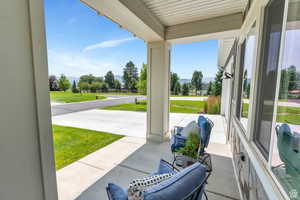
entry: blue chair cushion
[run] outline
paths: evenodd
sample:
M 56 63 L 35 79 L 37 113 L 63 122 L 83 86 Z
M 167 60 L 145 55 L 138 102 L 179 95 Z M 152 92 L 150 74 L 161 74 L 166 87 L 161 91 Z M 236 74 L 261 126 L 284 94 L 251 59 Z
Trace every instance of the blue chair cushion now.
M 128 198 L 127 192 L 122 189 L 122 188 L 115 184 L 111 183 L 109 183 L 107 187 L 107 191 L 109 199 L 110 200 L 127 200 Z
M 170 179 L 164 181 L 159 184 L 152 187 L 144 191 L 144 200 L 182 200 L 196 188 L 202 184 L 204 179 L 205 179 L 206 173 L 206 168 L 202 165 L 199 163 L 195 163 L 172 176 Z M 201 199 L 204 189 L 204 185 L 202 189 L 201 187 L 201 192 L 198 199 Z
M 198 123 L 200 132 L 201 143 L 203 147 L 203 148 L 208 146 L 211 133 L 211 129 L 212 129 L 211 125 L 208 120 L 208 119 L 201 115 L 200 115 L 198 119 Z
M 186 143 L 187 138 L 183 136 L 178 133 L 177 134 L 173 134 L 171 138 L 170 145 L 171 143 L 171 151 L 174 152 L 185 146 L 185 141 Z
M 157 174 L 173 173 L 177 172 L 173 170 L 172 166 L 169 166 L 171 165 L 163 160 L 160 160 L 159 166 L 158 169 Z
M 295 170 L 300 171 L 300 134 L 291 130 L 291 129 L 288 124 L 283 124 L 277 129 L 277 145 L 279 153 L 281 160 L 285 163 L 285 167 L 292 170 L 289 171 L 293 171 Z

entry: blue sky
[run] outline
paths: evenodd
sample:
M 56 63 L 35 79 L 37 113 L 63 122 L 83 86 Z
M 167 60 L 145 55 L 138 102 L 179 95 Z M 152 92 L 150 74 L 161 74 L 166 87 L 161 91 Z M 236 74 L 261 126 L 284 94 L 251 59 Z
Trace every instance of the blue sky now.
M 92 73 L 97 76 L 103 76 L 108 70 L 112 70 L 116 75 L 122 75 L 122 70 L 127 61 L 132 60 L 139 69 L 147 60 L 147 52 L 146 43 L 120 27 L 116 24 L 104 17 L 97 15 L 95 11 L 85 5 L 78 0 L 74 1 L 68 0 L 45 0 L 46 27 L 48 54 L 49 74 L 59 75 L 63 73 L 68 76 L 79 77 L 80 75 Z M 205 77 L 213 77 L 217 70 L 217 41 L 202 42 L 187 44 L 183 44 L 172 46 L 171 71 L 176 72 L 182 78 L 191 78 L 192 74 L 194 70 L 201 70 Z

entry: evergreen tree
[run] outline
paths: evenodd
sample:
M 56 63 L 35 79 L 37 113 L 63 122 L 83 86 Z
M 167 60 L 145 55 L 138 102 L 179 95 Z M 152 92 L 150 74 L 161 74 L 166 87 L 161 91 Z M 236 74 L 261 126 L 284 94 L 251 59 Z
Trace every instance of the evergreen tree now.
M 246 98 L 250 98 L 250 92 L 251 84 L 249 83 L 247 84 L 246 93 Z
M 72 89 L 73 94 L 74 93 L 78 93 L 79 91 L 76 84 L 75 79 L 73 82 Z
M 288 75 L 289 79 L 288 90 L 293 90 L 297 89 L 297 76 L 296 67 L 292 65 L 292 67 L 291 65 L 288 69 Z
M 123 71 L 123 75 L 124 87 L 127 89 L 131 90 L 131 92 L 136 92 L 137 90 L 138 78 L 138 74 L 137 69 L 131 60 L 126 65 Z
M 59 87 L 59 88 L 65 92 L 65 91 L 69 89 L 71 85 L 69 80 L 67 79 L 65 75 L 62 74 L 59 79 L 58 81 Z
M 219 69 L 219 71 L 217 72 L 213 86 L 213 95 L 216 96 L 220 96 L 222 92 L 222 80 L 223 70 Z
M 176 73 L 172 73 L 171 71 L 171 80 L 169 81 L 171 81 L 170 85 L 171 93 L 174 94 L 175 94 L 175 87 L 177 83 L 178 81 L 179 83 L 180 78 L 179 77 Z
M 115 80 L 114 75 L 112 71 L 108 71 L 106 75 L 105 76 L 105 82 L 108 86 L 108 87 L 112 89 L 115 88 Z
M 212 95 L 212 94 L 213 90 L 212 92 L 213 88 L 213 84 L 210 80 L 207 91 L 207 95 Z

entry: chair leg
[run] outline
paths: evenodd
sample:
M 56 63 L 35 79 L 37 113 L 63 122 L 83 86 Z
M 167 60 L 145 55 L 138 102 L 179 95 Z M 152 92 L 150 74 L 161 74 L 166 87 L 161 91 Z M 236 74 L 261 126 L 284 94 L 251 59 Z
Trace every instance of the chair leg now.
M 205 200 L 209 200 L 208 199 L 206 192 L 204 191 Z
M 176 161 L 176 157 L 175 152 L 173 154 L 174 158 L 172 163 L 173 171 L 175 167 L 176 166 L 174 166 Z

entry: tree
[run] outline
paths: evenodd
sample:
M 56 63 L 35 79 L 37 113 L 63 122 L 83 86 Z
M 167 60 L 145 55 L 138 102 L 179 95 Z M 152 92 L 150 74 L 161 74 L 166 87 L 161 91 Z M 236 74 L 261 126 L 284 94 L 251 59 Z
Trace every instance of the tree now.
M 115 88 L 117 91 L 121 91 L 121 84 L 119 80 L 115 80 Z
M 138 77 L 138 73 L 137 69 L 131 60 L 126 65 L 124 69 L 123 70 L 123 75 L 124 87 L 127 89 L 131 90 L 131 92 L 135 92 L 137 91 Z
M 174 93 L 175 95 L 179 95 L 181 91 L 181 86 L 179 80 L 175 85 L 174 89 Z
M 102 92 L 108 92 L 108 86 L 105 82 L 104 84 L 102 84 L 101 88 Z
M 170 93 L 175 94 L 175 87 L 177 83 L 178 81 L 179 83 L 180 78 L 179 77 L 176 73 L 172 73 L 171 71 L 171 80 L 169 81 L 171 81 L 170 85 L 171 89 L 170 87 L 171 91 L 172 92 Z
M 103 77 L 95 77 L 94 81 L 97 82 L 104 83 L 104 81 Z
M 92 85 L 91 83 L 90 88 L 91 92 L 95 93 L 101 89 L 102 89 L 102 86 L 103 84 L 99 82 L 92 82 Z
M 86 82 L 79 82 L 78 86 L 79 86 L 81 92 L 84 91 L 89 91 L 90 89 L 90 84 L 89 84 Z
M 286 69 L 282 69 L 281 72 L 280 86 L 279 95 L 279 99 L 286 99 L 288 98 L 288 94 L 289 80 L 288 73 Z
M 56 76 L 55 75 L 51 75 L 51 77 L 50 75 L 48 79 L 49 83 L 49 90 L 52 91 L 58 91 L 59 89 L 59 88 Z
M 145 95 L 146 93 L 147 95 L 147 65 L 145 64 L 144 63 L 141 69 L 139 81 L 139 91 L 140 93 Z
M 114 75 L 112 71 L 108 71 L 106 75 L 105 76 L 105 82 L 108 86 L 108 87 L 112 89 L 115 88 L 115 80 Z
M 202 88 L 202 83 L 203 75 L 201 71 L 194 71 L 191 82 L 192 86 L 194 87 L 196 91 L 196 95 L 197 95 L 197 91 L 200 91 Z
M 222 92 L 222 82 L 223 70 L 219 69 L 219 71 L 217 72 L 213 86 L 213 95 L 216 96 L 220 96 Z
M 92 84 L 92 82 L 94 82 L 96 78 L 96 77 L 91 74 L 87 75 L 82 75 L 80 78 L 79 82 L 87 82 L 88 84 Z
M 76 82 L 74 79 L 72 87 L 72 92 L 74 93 L 78 93 L 79 91 L 76 84 Z
M 249 83 L 247 84 L 246 93 L 246 98 L 250 98 L 250 92 L 251 84 Z
M 182 86 L 182 95 L 187 96 L 189 95 L 189 87 L 187 83 L 184 83 Z
M 67 79 L 65 75 L 62 74 L 59 79 L 58 81 L 59 87 L 59 88 L 65 92 L 65 91 L 69 89 L 71 85 L 69 80 Z
M 210 80 L 207 91 L 207 95 L 212 95 L 213 85 L 213 84 Z
M 297 89 L 297 76 L 296 67 L 292 65 L 288 68 L 288 75 L 289 79 L 288 90 L 293 90 Z

